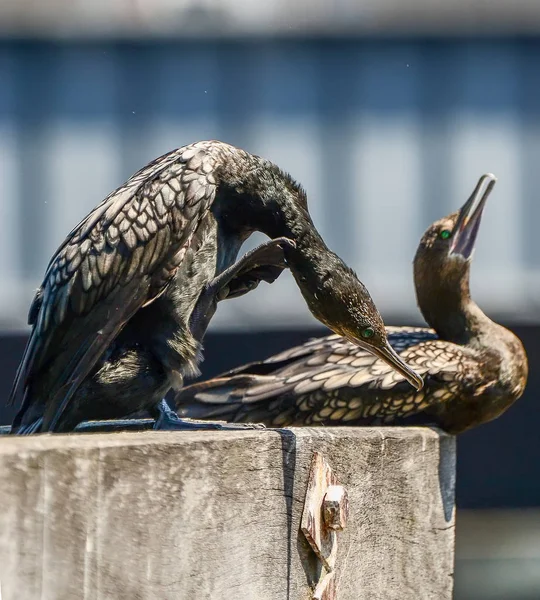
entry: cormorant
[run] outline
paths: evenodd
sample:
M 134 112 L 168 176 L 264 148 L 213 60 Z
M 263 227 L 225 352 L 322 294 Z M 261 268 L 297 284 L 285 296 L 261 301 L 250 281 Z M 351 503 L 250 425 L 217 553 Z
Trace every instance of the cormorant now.
M 11 431 L 23 433 L 72 430 L 80 421 L 117 418 L 141 410 L 154 411 L 160 427 L 181 428 L 187 426 L 163 409 L 162 395 L 170 388 L 180 389 L 184 376 L 196 373 L 201 353 L 200 340 L 209 321 L 205 315 L 201 323 L 194 308 L 206 292 L 211 304 L 240 270 L 234 262 L 242 244 L 255 229 L 282 241 L 278 243 L 312 313 L 330 328 L 386 360 L 418 389 L 423 382 L 388 345 L 383 322 L 368 292 L 352 270 L 327 248 L 310 219 L 305 193 L 295 181 L 271 162 L 219 141 L 198 142 L 163 155 L 136 173 L 74 228 L 52 258 L 29 311 L 31 334 L 15 379 L 10 402 L 23 398 Z
M 513 333 L 489 319 L 471 298 L 469 291 L 469 270 L 483 209 L 496 179 L 489 173 L 480 179 L 471 197 L 459 211 L 432 224 L 422 237 L 414 261 L 414 279 L 419 307 L 426 321 L 433 328 L 387 327 L 388 340 L 402 358 L 424 377 L 425 387 L 418 391 L 409 387 L 401 376 L 377 358 L 338 335 L 315 339 L 262 361 L 237 368 L 208 381 L 194 384 L 181 390 L 175 397 L 181 415 L 201 419 L 211 418 L 237 422 L 259 422 L 270 426 L 331 425 L 431 424 L 455 434 L 498 417 L 523 394 L 528 374 L 527 356 L 521 342 Z

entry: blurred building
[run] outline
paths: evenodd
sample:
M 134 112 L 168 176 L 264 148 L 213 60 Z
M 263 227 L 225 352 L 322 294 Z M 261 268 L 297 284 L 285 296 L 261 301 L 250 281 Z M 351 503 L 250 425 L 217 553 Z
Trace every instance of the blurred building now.
M 297 4 L 293 11 L 286 2 L 250 3 L 237 0 L 215 3 L 129 1 L 89 4 L 56 0 L 45 5 L 26 2 L 0 3 L 0 30 L 6 33 L 0 44 L 0 179 L 2 186 L 0 257 L 0 325 L 19 330 L 25 323 L 26 309 L 52 252 L 67 233 L 90 208 L 152 158 L 181 145 L 201 139 L 221 139 L 268 157 L 293 174 L 307 189 L 313 218 L 330 245 L 359 272 L 384 312 L 417 319 L 410 266 L 419 236 L 430 222 L 460 206 L 484 171 L 494 172 L 500 179 L 486 214 L 474 266 L 473 289 L 478 302 L 495 314 L 537 321 L 540 284 L 540 248 L 535 242 L 535 225 L 540 219 L 536 176 L 540 153 L 540 38 L 508 38 L 501 35 L 540 26 L 540 6 L 534 2 L 491 2 L 488 15 L 483 2 L 434 3 L 417 0 L 404 12 L 393 1 Z M 213 327 L 248 327 L 303 326 L 312 322 L 290 277 L 253 296 L 222 306 Z M 496 32 L 498 37 L 448 37 L 477 30 L 484 34 Z
M 176 147 L 201 139 L 221 139 L 273 160 L 306 186 L 313 219 L 329 245 L 359 272 L 388 321 L 418 322 L 410 265 L 421 233 L 432 221 L 460 207 L 483 172 L 493 172 L 500 178 L 485 214 L 473 269 L 472 292 L 485 311 L 511 324 L 521 323 L 530 357 L 540 356 L 540 246 L 536 239 L 540 210 L 537 175 L 540 163 L 540 5 L 539 0 L 411 0 L 405 4 L 396 0 L 285 1 L 209 0 L 118 0 L 112 1 L 50 0 L 45 3 L 9 0 L 0 4 L 0 329 L 14 333 L 24 331 L 28 306 L 53 251 L 77 222 L 104 197 L 148 161 Z M 540 521 L 535 511 L 524 513 L 465 513 L 458 546 L 457 597 L 468 600 L 494 598 L 513 600 L 540 598 L 540 542 L 529 533 Z M 535 410 L 523 400 L 523 411 L 464 437 L 459 471 L 466 507 L 540 506 L 537 462 L 540 452 L 534 436 Z M 306 329 L 314 325 L 292 279 L 286 274 L 276 284 L 220 306 L 211 329 L 235 336 L 235 348 L 227 347 L 228 366 L 285 345 L 287 335 L 247 342 L 241 331 Z M 208 373 L 218 369 L 221 337 L 208 338 L 216 353 L 207 357 Z M 3 366 L 16 364 L 13 339 L 3 337 Z M 533 399 L 540 382 L 536 378 L 527 395 Z

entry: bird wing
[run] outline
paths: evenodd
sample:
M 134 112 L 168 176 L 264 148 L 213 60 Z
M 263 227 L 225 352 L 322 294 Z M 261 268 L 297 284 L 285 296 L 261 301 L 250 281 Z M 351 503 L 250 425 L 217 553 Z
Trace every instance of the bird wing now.
M 223 418 L 239 421 L 263 421 L 274 425 L 346 422 L 377 418 L 384 422 L 420 411 L 430 403 L 441 402 L 458 393 L 457 375 L 465 370 L 470 361 L 467 349 L 438 339 L 432 330 L 421 328 L 389 328 L 387 329 L 389 341 L 402 358 L 425 379 L 425 387 L 419 391 L 414 390 L 402 376 L 383 361 L 366 351 L 336 335 L 313 340 L 263 361 L 185 388 L 176 396 L 181 415 L 196 418 Z
M 70 233 L 49 263 L 44 280 L 33 301 L 29 314 L 29 322 L 33 328 L 11 392 L 9 404 L 23 395 L 23 409 L 31 400 L 28 390 L 38 375 L 47 370 L 46 401 L 47 406 L 43 430 L 49 429 L 59 417 L 75 391 L 117 334 L 136 311 L 160 295 L 172 279 L 183 258 L 189 241 L 199 222 L 212 203 L 216 192 L 216 181 L 213 175 L 215 156 L 207 152 L 205 144 L 194 144 L 160 157 L 132 176 L 126 184 L 111 194 L 76 227 Z

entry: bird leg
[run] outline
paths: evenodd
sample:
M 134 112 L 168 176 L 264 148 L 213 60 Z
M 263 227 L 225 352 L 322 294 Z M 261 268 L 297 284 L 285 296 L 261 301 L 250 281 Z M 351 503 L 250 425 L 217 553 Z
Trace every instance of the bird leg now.
M 256 288 L 261 281 L 273 283 L 287 266 L 283 250 L 284 245 L 294 246 L 294 242 L 286 238 L 277 238 L 261 245 L 247 253 L 240 259 L 209 282 L 200 296 L 192 316 L 190 325 L 195 325 L 195 321 L 201 321 L 207 324 L 214 313 L 218 302 L 226 299 L 237 298 Z M 195 336 L 197 333 L 192 329 Z
M 287 266 L 283 250 L 285 246 L 295 247 L 295 243 L 290 239 L 282 237 L 264 243 L 247 253 L 240 259 L 217 276 L 206 286 L 205 293 L 211 296 L 218 296 L 219 300 L 240 296 L 255 288 L 261 280 L 272 283 Z
M 157 415 L 154 427 L 155 430 L 225 430 L 234 430 L 257 429 L 265 428 L 265 425 L 254 423 L 247 424 L 241 423 L 223 423 L 208 421 L 196 421 L 189 419 L 181 419 L 176 412 L 171 409 L 164 399 L 156 407 Z
M 213 289 L 219 300 L 239 297 L 256 288 L 261 280 L 269 283 L 273 283 L 287 266 L 284 254 L 284 246 L 294 247 L 295 243 L 290 239 L 282 237 L 264 243 L 247 253 L 235 263 L 219 275 L 209 284 L 209 288 Z
M 226 299 L 239 297 L 256 288 L 261 280 L 272 284 L 287 266 L 283 250 L 285 246 L 294 247 L 295 243 L 287 238 L 276 238 L 261 245 L 247 253 L 236 262 L 211 280 L 202 291 L 192 312 L 189 323 L 189 328 L 195 339 L 202 339 L 210 321 L 216 310 L 218 302 Z

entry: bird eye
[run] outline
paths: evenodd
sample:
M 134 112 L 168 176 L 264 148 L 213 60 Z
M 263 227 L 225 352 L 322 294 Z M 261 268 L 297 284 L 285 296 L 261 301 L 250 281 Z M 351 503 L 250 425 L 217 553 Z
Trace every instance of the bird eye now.
M 374 333 L 374 329 L 370 327 L 366 327 L 361 331 L 361 335 L 364 339 L 368 339 L 373 337 L 375 332 Z
M 439 237 L 444 240 L 448 239 L 450 238 L 452 234 L 451 231 L 445 229 L 440 232 Z

